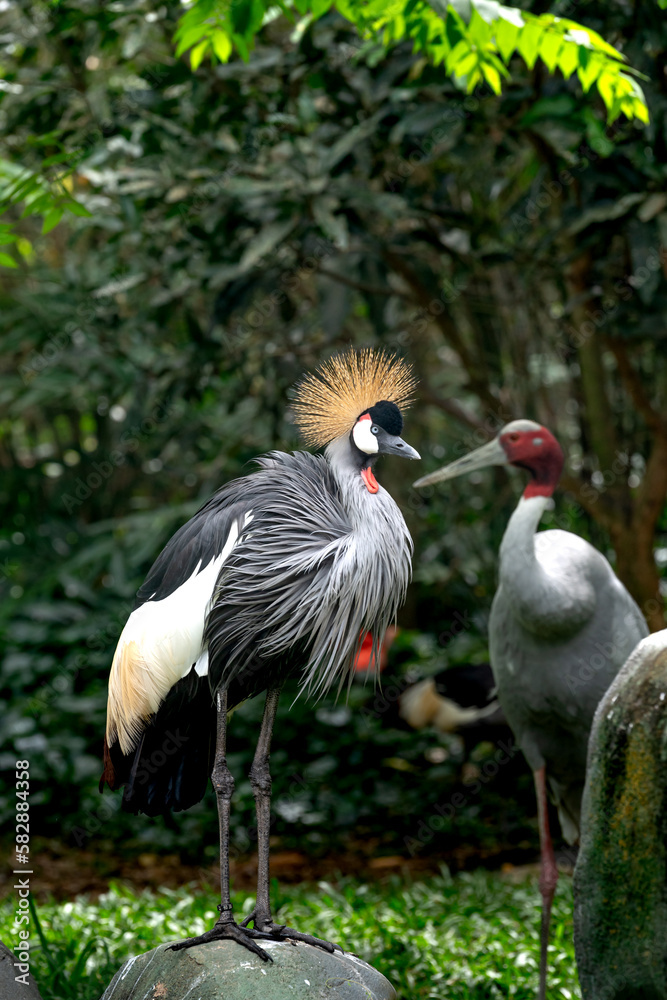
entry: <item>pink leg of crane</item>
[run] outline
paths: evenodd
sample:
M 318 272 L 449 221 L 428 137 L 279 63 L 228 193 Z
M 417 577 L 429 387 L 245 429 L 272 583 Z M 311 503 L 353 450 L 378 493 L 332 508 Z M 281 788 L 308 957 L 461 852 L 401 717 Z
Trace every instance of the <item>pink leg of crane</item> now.
M 543 767 L 534 772 L 534 776 L 538 807 L 538 818 L 541 852 L 541 862 L 539 886 L 542 899 L 540 973 L 538 1000 L 545 1000 L 546 996 L 547 955 L 551 909 L 558 877 L 558 873 L 549 826 L 545 767 Z

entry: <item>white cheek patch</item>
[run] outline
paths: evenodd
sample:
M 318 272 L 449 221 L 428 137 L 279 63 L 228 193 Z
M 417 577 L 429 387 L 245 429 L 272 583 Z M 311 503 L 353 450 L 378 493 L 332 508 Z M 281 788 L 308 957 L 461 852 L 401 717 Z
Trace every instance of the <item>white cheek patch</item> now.
M 378 452 L 379 448 L 377 437 L 371 433 L 372 420 L 368 419 L 363 420 L 359 420 L 354 427 L 353 432 L 353 439 L 359 450 L 366 454 L 374 454 Z

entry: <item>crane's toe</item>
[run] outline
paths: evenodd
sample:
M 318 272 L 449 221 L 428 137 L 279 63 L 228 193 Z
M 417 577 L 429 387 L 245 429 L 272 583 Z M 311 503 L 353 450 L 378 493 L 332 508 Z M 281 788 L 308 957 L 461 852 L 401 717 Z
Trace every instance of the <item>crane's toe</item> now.
M 243 920 L 240 926 L 246 930 L 249 922 L 254 922 L 254 928 L 258 929 L 260 933 L 270 935 L 272 940 L 294 943 L 298 941 L 322 948 L 331 954 L 337 950 L 342 953 L 343 949 L 338 945 L 298 931 L 283 924 L 276 924 L 269 915 L 255 909 Z
M 256 940 L 276 941 L 276 936 L 272 933 L 241 926 L 233 922 L 217 923 L 212 929 L 199 936 L 187 939 L 170 946 L 170 950 L 183 950 L 212 941 L 225 940 L 232 940 L 238 943 L 266 962 L 273 962 L 271 956 L 257 944 Z
M 322 948 L 331 954 L 337 951 L 343 952 L 343 949 L 337 944 L 321 939 L 311 935 L 302 933 L 284 925 L 273 925 L 280 929 L 278 932 L 278 940 L 283 940 L 298 941 Z

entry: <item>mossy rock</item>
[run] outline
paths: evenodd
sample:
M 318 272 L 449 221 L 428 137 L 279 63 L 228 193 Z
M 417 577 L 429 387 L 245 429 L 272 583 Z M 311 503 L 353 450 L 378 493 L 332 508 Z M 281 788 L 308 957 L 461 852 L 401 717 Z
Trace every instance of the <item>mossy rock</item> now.
M 667 1000 L 667 629 L 642 641 L 624 666 L 599 705 L 591 732 L 586 785 L 582 808 L 581 847 L 574 877 L 575 909 L 575 946 L 583 1000 Z
M 349 953 L 330 954 L 322 949 L 301 943 L 261 942 L 274 961 L 266 963 L 235 942 L 219 941 L 176 952 L 164 945 L 128 961 L 114 977 L 101 1000 L 186 1000 L 270 1000 L 395 1000 L 397 994 L 387 979 L 367 964 Z

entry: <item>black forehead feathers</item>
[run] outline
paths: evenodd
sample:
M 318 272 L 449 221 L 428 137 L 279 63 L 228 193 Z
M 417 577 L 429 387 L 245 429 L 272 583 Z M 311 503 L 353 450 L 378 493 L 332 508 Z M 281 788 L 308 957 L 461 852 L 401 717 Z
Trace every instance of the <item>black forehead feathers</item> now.
M 383 428 L 388 434 L 396 436 L 400 435 L 403 428 L 403 420 L 401 412 L 396 404 L 386 400 L 382 400 L 377 403 L 367 411 L 371 417 L 372 422 Z

